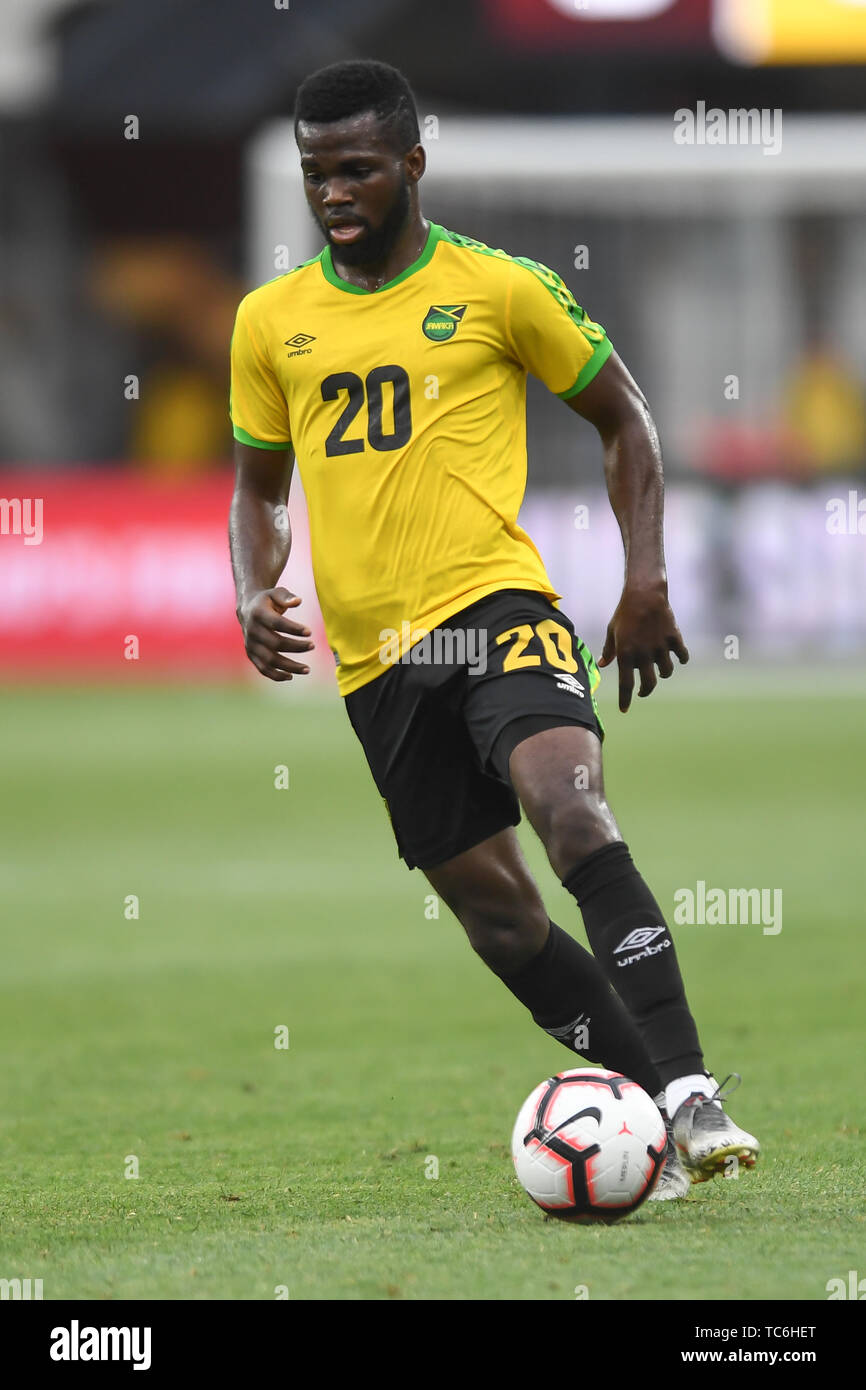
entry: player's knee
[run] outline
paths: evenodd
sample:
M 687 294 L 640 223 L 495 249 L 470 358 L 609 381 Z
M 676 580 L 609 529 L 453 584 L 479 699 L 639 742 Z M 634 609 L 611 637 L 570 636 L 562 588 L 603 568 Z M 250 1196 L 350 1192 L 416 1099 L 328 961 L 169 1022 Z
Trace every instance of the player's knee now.
M 613 816 L 603 796 L 587 790 L 577 794 L 575 799 L 560 803 L 550 811 L 542 838 L 552 867 L 560 878 L 584 858 L 620 838 Z
M 520 970 L 534 958 L 543 947 L 549 930 L 549 920 L 540 899 L 538 904 L 516 904 L 491 910 L 488 906 L 463 905 L 458 914 L 472 948 L 494 973 L 506 976 Z

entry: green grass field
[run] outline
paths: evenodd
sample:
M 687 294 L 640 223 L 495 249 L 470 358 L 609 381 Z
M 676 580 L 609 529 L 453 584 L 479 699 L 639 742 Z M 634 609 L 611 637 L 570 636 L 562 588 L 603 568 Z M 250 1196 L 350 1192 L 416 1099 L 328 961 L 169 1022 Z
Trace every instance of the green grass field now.
M 579 1228 L 544 1219 L 517 1187 L 507 1146 L 516 1109 L 537 1080 L 571 1063 L 474 956 L 444 906 L 439 921 L 425 917 L 426 880 L 398 863 L 384 811 L 340 704 L 244 689 L 21 690 L 4 692 L 2 876 L 3 923 L 0 1277 L 43 1278 L 45 1299 L 272 1299 L 281 1285 L 292 1299 L 573 1299 L 580 1284 L 592 1299 L 824 1299 L 827 1280 L 866 1268 L 864 1140 L 860 1131 L 864 955 L 862 940 L 862 783 L 866 738 L 860 699 L 816 697 L 683 699 L 664 689 L 623 718 L 612 709 L 614 679 L 605 680 L 608 794 L 636 860 L 669 913 L 678 886 L 781 887 L 784 930 L 772 937 L 756 926 L 679 927 L 677 944 L 710 1066 L 745 1076 L 731 1113 L 761 1137 L 766 1154 L 755 1172 L 694 1188 L 687 1202 L 649 1205 L 616 1228 Z M 558 885 L 530 833 L 520 829 L 555 920 L 584 937 L 575 905 Z M 274 766 L 289 765 L 290 789 L 274 789 Z M 124 916 L 130 894 L 141 902 L 138 920 Z M 289 1028 L 289 1048 L 274 1047 L 278 1027 Z

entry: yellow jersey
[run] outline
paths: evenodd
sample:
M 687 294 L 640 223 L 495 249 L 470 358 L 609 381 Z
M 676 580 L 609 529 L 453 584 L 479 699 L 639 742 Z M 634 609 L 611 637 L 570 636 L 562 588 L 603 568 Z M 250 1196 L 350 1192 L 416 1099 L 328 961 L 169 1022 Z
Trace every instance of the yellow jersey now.
M 315 582 L 342 696 L 377 677 L 414 642 L 462 608 L 502 588 L 525 588 L 557 600 L 539 553 L 517 520 L 527 481 L 525 380 L 529 371 L 565 400 L 590 383 L 613 349 L 604 329 L 585 314 L 560 277 L 548 268 L 431 224 L 424 251 L 410 267 L 371 293 L 338 277 L 327 245 L 319 256 L 253 290 L 240 302 L 232 338 L 230 412 L 235 439 L 266 450 L 294 449 L 307 501 Z

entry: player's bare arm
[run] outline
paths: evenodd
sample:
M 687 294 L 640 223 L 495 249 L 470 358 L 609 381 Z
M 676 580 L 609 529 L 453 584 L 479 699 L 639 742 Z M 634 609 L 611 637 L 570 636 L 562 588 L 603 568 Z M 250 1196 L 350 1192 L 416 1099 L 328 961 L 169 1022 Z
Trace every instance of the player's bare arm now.
M 294 675 L 307 674 L 310 668 L 285 654 L 313 649 L 309 628 L 285 615 L 287 609 L 299 605 L 302 599 L 285 589 L 275 587 L 286 565 L 291 550 L 291 531 L 288 518 L 287 502 L 293 467 L 293 454 L 261 449 L 235 442 L 236 481 L 230 510 L 229 537 L 237 600 L 236 612 L 243 631 L 247 656 L 261 673 L 273 681 L 291 680 Z
M 625 553 L 625 577 L 622 595 L 608 627 L 599 667 L 608 665 L 617 658 L 619 671 L 619 709 L 626 713 L 633 695 L 635 669 L 640 673 L 639 697 L 648 696 L 657 685 L 656 672 L 664 679 L 673 674 L 672 651 L 683 664 L 689 657 L 668 600 L 663 543 L 663 468 L 658 436 L 645 398 L 615 351 L 586 388 L 565 403 L 597 428 L 603 443 L 608 494 L 621 531 Z

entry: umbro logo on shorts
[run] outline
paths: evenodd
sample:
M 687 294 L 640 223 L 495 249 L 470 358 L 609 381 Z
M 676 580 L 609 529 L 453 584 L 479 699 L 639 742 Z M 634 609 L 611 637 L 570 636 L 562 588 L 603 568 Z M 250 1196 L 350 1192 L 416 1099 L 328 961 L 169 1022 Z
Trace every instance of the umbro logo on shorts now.
M 557 674 L 557 688 L 568 691 L 577 695 L 583 696 L 585 692 L 584 686 L 581 683 L 574 675 L 567 673 Z
M 653 928 L 638 928 L 629 933 L 615 950 L 614 954 L 622 951 L 641 948 L 647 945 L 666 930 L 662 926 Z

